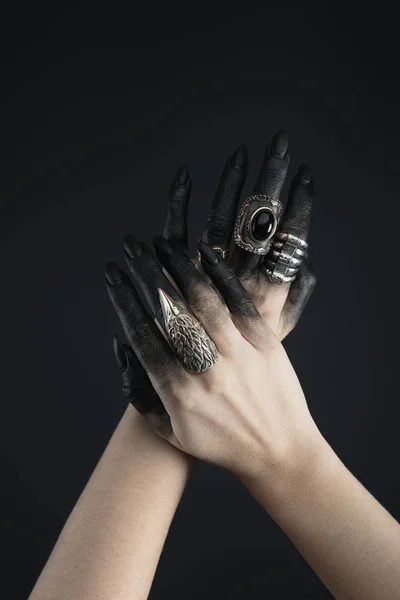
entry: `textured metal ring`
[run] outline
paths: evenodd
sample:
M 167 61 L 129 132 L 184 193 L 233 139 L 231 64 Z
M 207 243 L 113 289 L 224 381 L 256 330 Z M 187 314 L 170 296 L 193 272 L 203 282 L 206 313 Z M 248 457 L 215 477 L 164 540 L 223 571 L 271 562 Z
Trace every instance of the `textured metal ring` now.
M 278 264 L 280 268 L 281 267 L 284 267 L 284 272 L 285 276 L 291 276 L 295 275 L 298 271 L 298 267 L 292 267 L 283 263 L 278 263 L 272 260 L 266 260 L 265 265 L 270 269 L 274 271 Z
M 295 280 L 297 276 L 297 270 L 295 275 L 290 276 L 286 275 L 284 269 L 279 269 L 276 264 L 273 269 L 266 266 L 264 268 L 266 275 L 270 282 L 276 284 L 289 283 Z
M 302 263 L 302 258 L 293 255 L 285 252 L 284 249 L 280 250 L 276 250 L 274 243 L 270 253 L 272 259 L 276 262 L 278 261 L 289 266 L 298 267 Z
M 249 252 L 261 255 L 266 255 L 269 250 L 280 219 L 283 211 L 283 206 L 279 199 L 271 196 L 256 194 L 245 199 L 238 213 L 235 224 L 234 233 L 234 239 L 236 244 L 240 247 Z
M 278 231 L 275 236 L 278 240 L 300 246 L 304 248 L 308 248 L 308 243 L 304 240 L 301 238 L 290 233 L 279 231 Z
M 307 254 L 307 249 L 304 247 L 295 247 L 294 245 L 294 255 L 300 258 L 304 258 Z M 286 243 L 287 242 L 277 241 L 275 238 L 273 241 L 273 247 L 276 251 L 280 251 L 281 250 L 285 247 Z
M 299 237 L 289 233 L 279 231 L 274 238 L 271 251 L 265 265 L 265 271 L 268 278 L 271 282 L 280 284 L 284 283 L 288 283 L 292 281 L 296 278 L 299 268 L 304 257 L 308 255 L 308 245 L 306 241 Z
M 162 309 L 164 321 L 164 329 L 166 333 L 169 344 L 185 369 L 191 373 L 197 373 L 208 370 L 217 362 L 218 358 L 217 348 L 197 318 L 187 309 L 177 305 L 165 291 L 159 288 L 159 297 Z

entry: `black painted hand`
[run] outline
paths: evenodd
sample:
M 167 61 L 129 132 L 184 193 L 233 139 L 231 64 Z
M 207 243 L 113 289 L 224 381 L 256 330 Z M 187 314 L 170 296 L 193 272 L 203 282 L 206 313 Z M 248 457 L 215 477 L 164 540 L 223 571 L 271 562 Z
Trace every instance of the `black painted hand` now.
M 290 284 L 281 285 L 270 283 L 265 273 L 264 266 L 267 259 L 244 250 L 236 245 L 233 239 L 233 231 L 237 213 L 241 203 L 241 194 L 248 170 L 247 148 L 241 144 L 231 157 L 226 161 L 201 240 L 214 247 L 220 248 L 226 255 L 226 260 L 247 290 L 264 320 L 281 340 L 295 327 L 306 305 L 315 286 L 316 278 L 306 257 L 301 264 L 296 280 Z M 314 189 L 314 184 L 309 167 L 301 165 L 291 183 L 287 202 L 279 226 L 279 230 L 295 235 L 307 240 Z M 287 174 L 290 158 L 288 150 L 288 135 L 283 131 L 278 131 L 271 143 L 267 147 L 253 193 L 267 195 L 282 199 L 281 194 Z M 181 248 L 187 252 L 187 212 L 191 189 L 191 183 L 188 167 L 180 167 L 170 189 L 168 211 L 163 235 L 177 248 Z M 197 259 L 196 263 L 201 269 L 201 264 Z
M 242 190 L 248 170 L 247 149 L 242 144 L 228 160 L 223 170 L 202 238 L 207 243 L 229 253 L 225 262 L 229 264 L 241 283 L 247 291 L 263 320 L 281 340 L 294 328 L 315 286 L 315 277 L 306 259 L 302 263 L 296 280 L 291 284 L 276 285 L 269 282 L 264 272 L 262 259 L 237 247 L 233 240 L 233 230 Z M 181 167 L 170 187 L 168 209 L 164 231 L 164 235 L 169 244 L 159 235 L 154 240 L 157 256 L 166 269 L 171 273 L 170 255 L 166 248 L 187 256 L 188 245 L 187 212 L 191 189 L 191 183 L 188 167 Z M 124 396 L 140 410 L 148 412 L 150 406 L 154 414 L 163 412 L 163 407 L 139 361 L 128 345 L 123 345 L 115 336 L 113 349 L 122 372 Z M 314 187 L 309 168 L 302 166 L 298 171 L 292 182 L 287 203 L 280 227 L 303 238 L 307 238 Z M 254 192 L 279 197 L 287 174 L 289 160 L 287 135 L 283 132 L 278 132 L 266 151 Z M 159 320 L 161 314 L 158 298 L 148 297 L 152 312 Z M 181 285 L 180 273 L 185 274 L 185 262 L 180 269 L 173 269 L 176 285 Z M 146 269 L 146 276 L 149 282 L 157 270 L 151 260 Z M 130 238 L 131 254 L 141 254 L 141 244 L 136 245 Z M 212 281 L 208 278 L 198 258 L 193 258 L 194 263 L 212 286 Z M 112 275 L 114 267 L 110 264 L 107 273 Z M 168 283 L 170 293 L 172 286 Z M 142 261 L 148 260 L 145 255 Z

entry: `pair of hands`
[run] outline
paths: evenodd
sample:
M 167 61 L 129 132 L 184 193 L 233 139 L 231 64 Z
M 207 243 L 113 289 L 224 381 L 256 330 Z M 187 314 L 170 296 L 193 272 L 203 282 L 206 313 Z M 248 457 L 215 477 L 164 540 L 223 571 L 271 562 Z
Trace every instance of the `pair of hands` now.
M 241 193 L 248 169 L 247 150 L 242 144 L 226 162 L 199 247 L 200 259 L 193 260 L 188 256 L 186 218 L 191 185 L 188 169 L 181 166 L 171 187 L 164 236 L 153 239 L 158 262 L 146 245 L 130 235 L 125 237 L 125 257 L 132 279 L 113 262 L 106 265 L 107 288 L 130 345 L 122 345 L 115 336 L 114 349 L 122 372 L 124 396 L 145 416 L 156 433 L 185 452 L 228 469 L 240 477 L 257 477 L 280 464 L 289 464 L 297 454 L 303 439 L 316 429 L 296 375 L 280 341 L 294 328 L 315 285 L 315 277 L 305 259 L 293 284 L 271 284 L 265 275 L 262 258 L 237 247 L 231 239 Z M 163 324 L 158 288 L 163 288 L 178 305 L 185 301 L 217 347 L 219 359 L 208 371 L 196 374 L 186 372 L 153 319 Z M 292 181 L 284 214 L 279 225 L 282 230 L 306 239 L 313 194 L 313 181 L 308 167 L 301 166 Z M 279 131 L 267 148 L 253 193 L 280 197 L 289 164 L 287 133 Z M 224 260 L 211 246 L 227 251 L 228 255 Z

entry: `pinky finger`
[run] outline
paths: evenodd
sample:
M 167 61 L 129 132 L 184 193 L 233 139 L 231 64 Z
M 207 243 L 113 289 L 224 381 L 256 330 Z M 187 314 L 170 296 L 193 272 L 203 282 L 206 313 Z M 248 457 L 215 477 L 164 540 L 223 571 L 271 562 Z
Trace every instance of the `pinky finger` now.
M 114 334 L 113 343 L 113 347 L 115 356 L 122 375 L 122 389 L 124 397 L 140 414 L 149 420 L 151 426 L 155 432 L 162 437 L 169 440 L 173 434 L 170 418 L 165 408 L 153 386 L 145 370 L 129 345 L 121 343 L 118 337 Z
M 283 308 L 281 317 L 284 324 L 284 334 L 282 339 L 292 331 L 298 322 L 303 311 L 311 296 L 316 284 L 317 279 L 308 259 L 304 259 L 300 265 L 298 274 L 296 278 L 293 282 L 290 287 L 289 293 Z

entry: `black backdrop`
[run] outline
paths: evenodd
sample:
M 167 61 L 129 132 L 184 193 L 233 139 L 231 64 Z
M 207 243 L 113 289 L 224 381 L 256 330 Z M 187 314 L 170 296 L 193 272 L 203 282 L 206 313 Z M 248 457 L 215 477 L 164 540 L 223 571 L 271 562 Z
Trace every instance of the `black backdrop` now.
M 345 464 L 396 518 L 400 518 L 398 371 L 398 238 L 399 90 L 396 65 L 397 22 L 386 3 L 263 3 L 245 2 L 238 5 L 223 3 L 144 5 L 54 3 L 47 9 L 36 4 L 10 6 L 3 14 L 2 54 L 1 295 L 1 493 L 2 587 L 8 600 L 27 598 L 68 516 L 124 410 L 119 374 L 112 352 L 112 333 L 121 331 L 104 288 L 104 261 L 115 260 L 123 266 L 122 236 L 129 230 L 149 243 L 154 234 L 162 232 L 168 187 L 179 164 L 189 164 L 194 183 L 189 216 L 192 250 L 200 233 L 225 159 L 241 141 L 249 145 L 251 167 L 245 192 L 251 191 L 265 146 L 278 128 L 288 129 L 291 142 L 291 176 L 300 163 L 311 163 L 317 188 L 310 239 L 311 258 L 320 281 L 299 325 L 285 343 L 318 426 Z M 151 593 L 152 600 L 220 598 L 330 598 L 330 594 L 282 532 L 229 473 L 200 463 L 191 478 L 170 530 Z

